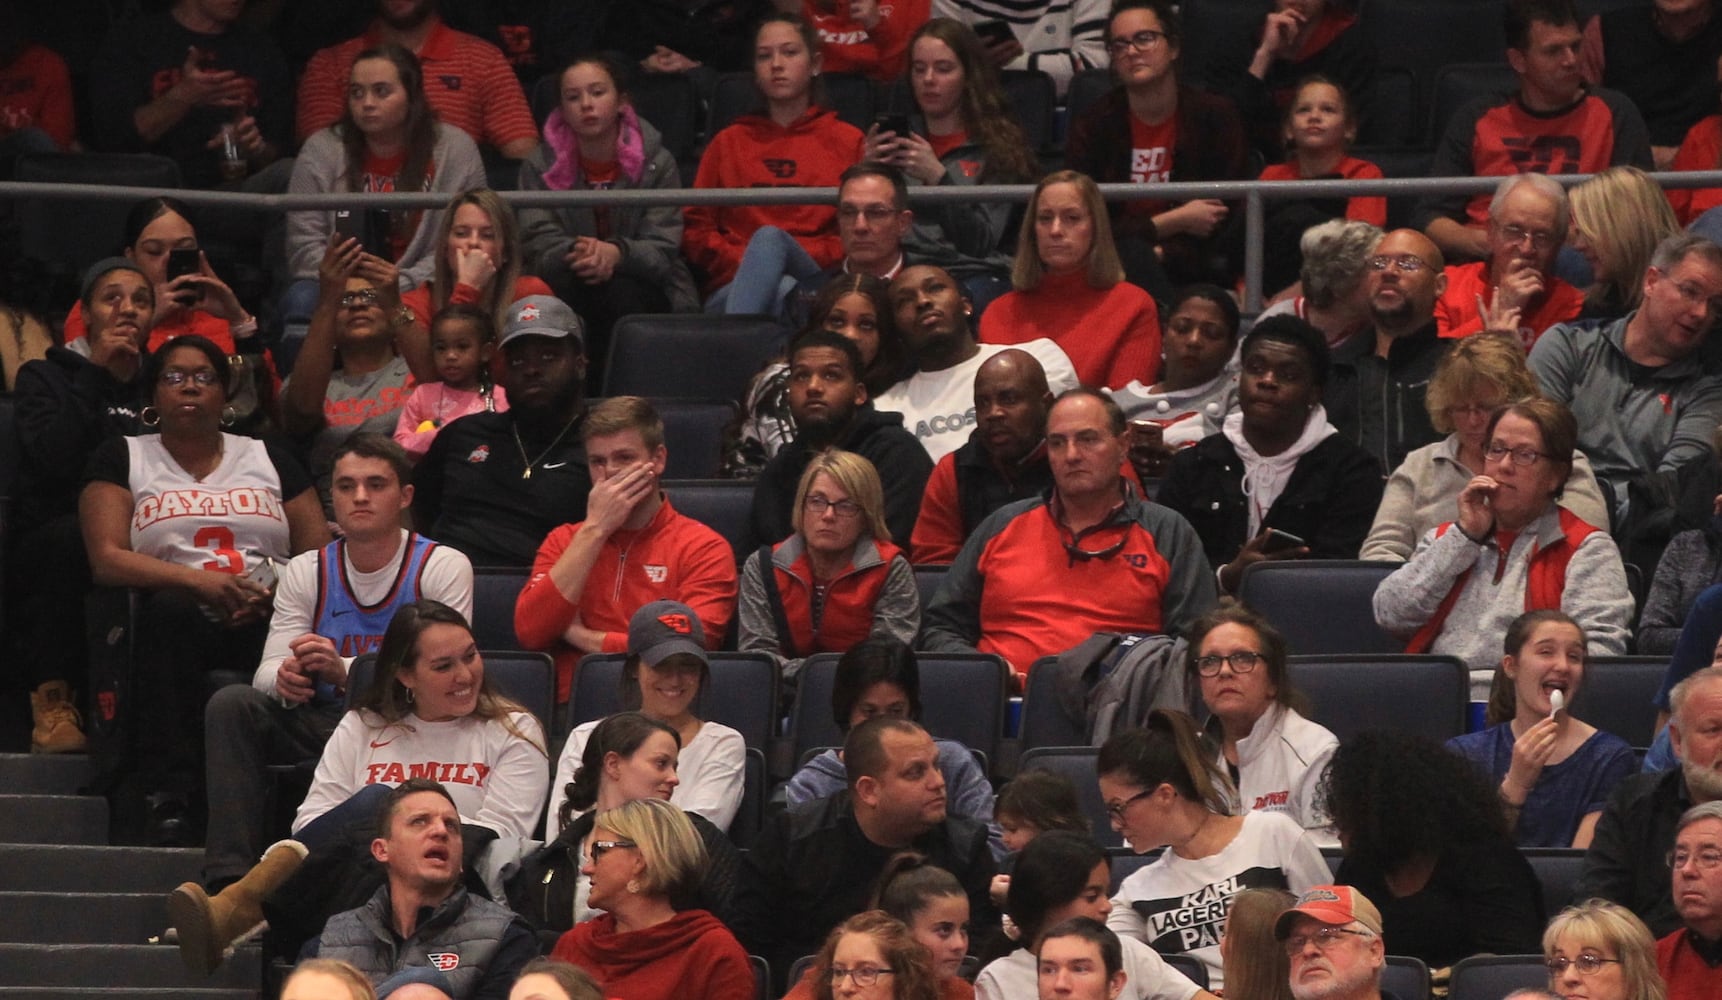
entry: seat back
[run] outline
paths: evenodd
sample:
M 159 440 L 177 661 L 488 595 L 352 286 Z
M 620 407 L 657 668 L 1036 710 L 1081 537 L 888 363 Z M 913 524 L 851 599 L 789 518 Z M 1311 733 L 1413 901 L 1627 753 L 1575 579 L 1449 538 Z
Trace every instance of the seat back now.
M 1635 748 L 1649 747 L 1654 737 L 1658 707 L 1652 702 L 1663 683 L 1668 665 L 1667 657 L 1645 656 L 1595 656 L 1586 659 L 1583 681 L 1570 707 L 1574 717 L 1621 738 Z
M 1297 654 L 1402 653 L 1406 643 L 1386 634 L 1374 623 L 1373 594 L 1378 584 L 1400 565 L 1392 563 L 1334 560 L 1259 561 L 1246 568 L 1239 586 L 1239 601 L 1269 620 L 1285 637 L 1290 651 Z
M 724 128 L 733 123 L 735 119 L 760 107 L 761 99 L 751 72 L 730 72 L 719 75 L 714 84 L 708 109 L 705 139 L 707 143 Z
M 658 314 L 636 314 L 620 318 L 615 324 L 604 377 L 604 395 L 740 400 L 752 379 L 784 341 L 785 330 L 774 317 L 735 315 L 729 316 Z
M 1079 118 L 1114 86 L 1115 82 L 1108 67 L 1081 70 L 1073 76 L 1066 92 L 1066 128 Z
M 487 677 L 497 692 L 520 704 L 538 719 L 547 740 L 552 733 L 555 697 L 555 674 L 553 661 L 548 654 L 522 651 L 481 651 Z M 369 687 L 375 674 L 377 657 L 376 653 L 367 653 L 353 659 L 348 668 L 347 703 L 349 709 L 361 693 Z
M 1430 996 L 1430 973 L 1428 967 L 1421 959 L 1411 956 L 1389 955 L 1385 957 L 1380 984 L 1382 995 L 1390 994 L 1400 998 L 1422 998 Z
M 515 608 L 519 595 L 529 578 L 528 571 L 515 567 L 485 567 L 474 569 L 472 623 L 474 638 L 481 649 L 514 650 L 523 647 L 514 630 Z
M 120 250 L 125 219 L 132 205 L 128 200 L 54 200 L 27 198 L 16 203 L 20 245 L 25 255 L 75 273 Z M 173 160 L 155 154 L 79 153 L 30 153 L 17 158 L 14 176 L 18 182 L 76 184 L 147 189 L 176 189 L 182 186 L 179 168 Z M 140 189 L 138 201 L 147 193 Z
M 915 565 L 913 569 L 922 608 L 925 609 L 930 603 L 939 586 L 943 580 L 949 567 L 945 565 Z
M 1234 67 L 1248 63 L 1252 32 L 1258 30 L 1268 7 L 1259 0 L 1185 0 L 1180 9 L 1183 39 L 1178 62 L 1180 79 L 1201 87 L 1227 82 L 1235 75 Z
M 1330 729 L 1342 743 L 1364 730 L 1381 729 L 1419 734 L 1440 742 L 1466 732 L 1469 707 L 1469 673 L 1464 663 L 1450 656 L 1400 655 L 1292 656 L 1288 664 L 1288 677 L 1294 687 L 1311 701 L 1310 719 Z
M 697 143 L 701 114 L 700 98 L 694 83 L 687 73 L 642 73 L 636 75 L 630 86 L 629 98 L 640 118 L 652 124 L 661 134 L 663 147 L 680 162 L 691 158 Z M 689 184 L 692 178 L 683 176 L 683 184 Z
M 1518 91 L 1518 77 L 1509 66 L 1500 62 L 1477 62 L 1444 65 L 1436 73 L 1431 90 L 1430 137 L 1433 143 L 1440 143 L 1456 113 L 1467 104 L 1480 97 L 1490 97 Z
M 738 553 L 738 560 L 751 553 L 740 553 L 739 548 L 748 533 L 748 525 L 755 485 L 752 481 L 720 479 L 708 480 L 666 480 L 662 483 L 675 509 L 717 531 Z
M 1037 660 L 1028 673 L 1020 723 L 1020 739 L 1024 750 L 1042 747 L 1072 747 L 1088 745 L 1086 730 L 1071 721 L 1063 712 L 1056 699 L 1056 657 L 1047 656 Z
M 1416 101 L 1399 112 L 1402 116 L 1421 123 L 1429 120 L 1433 82 L 1441 67 L 1459 63 L 1504 63 L 1506 49 L 1500 0 L 1362 0 L 1359 25 L 1375 52 L 1380 53 L 1382 66 L 1403 67 L 1411 72 L 1418 86 Z M 1420 146 L 1430 141 L 1419 135 Z
M 653 406 L 663 423 L 667 454 L 666 479 L 702 479 L 715 477 L 720 473 L 725 433 L 735 417 L 737 406 L 730 400 L 669 398 L 652 400 Z
M 874 83 L 863 75 L 851 73 L 828 73 L 821 76 L 825 94 L 824 105 L 835 111 L 839 119 L 865 132 L 872 125 L 877 105 L 877 95 Z
M 1210 981 L 1206 964 L 1194 956 L 1180 953 L 1173 953 L 1161 956 L 1165 964 L 1191 980 L 1199 989 L 1208 990 Z
M 1000 82 L 1005 93 L 1008 108 L 1023 131 L 1031 151 L 1047 150 L 1053 146 L 1056 105 L 1056 87 L 1051 77 L 1043 71 L 1028 69 L 1007 69 L 1000 72 Z
M 702 719 L 726 725 L 741 733 L 748 747 L 764 751 L 774 735 L 778 677 L 777 663 L 761 653 L 714 652 L 709 655 L 711 681 L 704 685 L 693 707 L 694 714 Z M 620 685 L 625 654 L 603 653 L 583 656 L 575 673 L 568 714 L 569 728 L 624 710 Z
M 1511 956 L 1490 955 L 1465 958 L 1452 967 L 1448 1000 L 1498 1000 L 1516 989 L 1527 988 L 1547 988 L 1549 976 L 1542 955 L 1521 955 Z
M 997 761 L 1009 683 L 1005 663 L 993 655 L 919 653 L 920 697 L 923 711 L 922 724 L 933 737 L 957 741 L 991 761 Z M 831 652 L 808 657 L 798 678 L 796 698 L 790 721 L 794 759 L 799 760 L 810 749 L 841 745 L 845 740 L 830 712 L 838 655 Z
M 1547 914 L 1553 915 L 1575 902 L 1576 888 L 1583 869 L 1585 851 L 1581 849 L 1561 848 L 1522 848 L 1521 851 L 1535 872 L 1542 888 L 1544 907 Z
M 754 995 L 756 1000 L 770 1000 L 773 993 L 773 988 L 769 964 L 765 958 L 752 954 L 748 956 L 750 967 L 754 973 L 755 988 Z
M 1109 894 L 1114 897 L 1118 894 L 1123 881 L 1136 871 L 1154 862 L 1159 857 L 1160 851 L 1155 851 L 1139 855 L 1125 846 L 1108 848 L 1107 853 L 1110 872 Z
M 1121 835 L 1111 828 L 1109 816 L 1097 782 L 1096 765 L 1099 749 L 1092 747 L 1038 747 L 1024 751 L 1018 763 L 1018 773 L 1033 770 L 1043 770 L 1065 777 L 1074 787 L 1084 815 L 1088 818 L 1095 842 L 1108 849 L 1124 847 Z
M 1417 81 L 1412 70 L 1405 66 L 1384 66 L 1377 68 L 1373 92 L 1362 112 L 1363 119 L 1358 140 L 1359 145 L 1395 147 L 1409 147 L 1422 144 L 1423 137 L 1419 124 L 1422 120 L 1410 112 L 1416 107 Z

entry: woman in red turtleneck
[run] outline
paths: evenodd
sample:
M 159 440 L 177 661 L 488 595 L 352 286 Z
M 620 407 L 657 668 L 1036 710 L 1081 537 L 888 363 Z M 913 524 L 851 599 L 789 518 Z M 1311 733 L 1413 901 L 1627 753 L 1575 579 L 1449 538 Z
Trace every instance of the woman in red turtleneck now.
M 747 954 L 722 922 L 704 909 L 675 909 L 676 901 L 688 898 L 698 885 L 707 862 L 704 844 L 683 812 L 666 801 L 643 798 L 597 814 L 589 849 L 591 859 L 581 871 L 590 879 L 589 906 L 607 911 L 597 918 L 577 924 L 559 939 L 551 956 L 584 968 L 600 983 L 606 996 L 638 1000 L 678 1000 L 682 997 L 699 997 L 705 1000 L 751 1000 L 756 986 Z
M 1125 281 L 1105 208 L 1097 184 L 1085 174 L 1067 170 L 1049 174 L 1038 185 L 1023 219 L 1011 281 L 1016 290 L 996 299 L 983 315 L 979 339 L 985 343 L 1011 345 L 1041 338 L 1052 339 L 1070 358 L 1083 385 L 1119 389 L 1135 378 L 1149 385 L 1158 375 L 1162 353 L 1156 304 L 1145 291 Z

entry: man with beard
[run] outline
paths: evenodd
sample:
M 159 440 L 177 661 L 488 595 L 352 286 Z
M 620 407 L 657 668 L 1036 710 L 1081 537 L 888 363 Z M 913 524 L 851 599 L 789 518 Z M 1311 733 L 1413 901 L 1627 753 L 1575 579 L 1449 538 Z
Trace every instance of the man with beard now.
M 1340 433 L 1376 457 L 1386 471 L 1396 469 L 1411 450 L 1440 440 L 1425 406 L 1427 386 L 1447 345 L 1439 338 L 1434 306 L 1447 287 L 1443 254 L 1430 239 L 1415 230 L 1403 229 L 1387 233 L 1366 262 L 1372 329 L 1344 341 L 1333 353 L 1333 371 L 1325 396 L 1329 418 Z
M 911 352 L 917 371 L 881 394 L 874 404 L 881 411 L 902 413 L 905 425 L 936 462 L 963 445 L 978 420 L 972 389 L 983 362 L 1013 348 L 976 342 L 969 320 L 971 308 L 955 279 L 945 269 L 930 265 L 905 267 L 890 284 L 890 299 L 897 328 Z M 1079 384 L 1070 359 L 1054 341 L 1042 338 L 1015 345 L 1015 349 L 1036 358 L 1051 393 L 1060 393 Z
M 1528 349 L 1552 325 L 1577 318 L 1583 305 L 1583 292 L 1552 274 L 1556 254 L 1565 243 L 1569 218 L 1568 201 L 1563 187 L 1542 173 L 1513 174 L 1499 184 L 1490 205 L 1487 234 L 1489 257 L 1484 261 L 1446 267 L 1447 289 L 1437 302 L 1436 317 L 1441 337 L 1460 338 L 1488 330 L 1517 336 Z
M 507 412 L 477 412 L 452 422 L 440 431 L 416 472 L 413 514 L 420 531 L 465 553 L 475 565 L 529 567 L 543 538 L 562 523 L 584 520 L 592 482 L 578 428 L 585 411 L 582 389 L 586 364 L 583 348 L 583 323 L 568 306 L 552 296 L 528 296 L 513 303 L 499 343 L 506 364 L 502 382 L 511 406 Z
M 789 358 L 789 403 L 798 433 L 763 469 L 756 486 L 749 523 L 749 540 L 742 552 L 785 539 L 793 532 L 792 509 L 799 479 L 816 452 L 834 447 L 857 453 L 874 464 L 884 487 L 885 520 L 895 544 L 907 549 L 933 461 L 905 428 L 900 414 L 878 412 L 868 401 L 866 388 L 858 378 L 862 360 L 853 340 L 821 328 L 804 334 L 793 343 Z
M 441 783 L 413 777 L 389 792 L 379 813 L 377 836 L 370 845 L 371 854 L 386 870 L 388 882 L 363 906 L 331 916 L 321 936 L 301 955 L 346 961 L 364 974 L 383 996 L 408 983 L 433 986 L 451 1000 L 505 996 L 521 968 L 537 954 L 537 941 L 523 920 L 504 906 L 471 894 L 462 884 L 463 832 L 457 807 Z
M 1618 784 L 1600 818 L 1573 896 L 1578 899 L 1598 897 L 1623 905 L 1641 917 L 1656 937 L 1667 936 L 1683 926 L 1673 895 L 1667 856 L 1675 846 L 1680 817 L 1693 806 L 1722 800 L 1722 668 L 1710 667 L 1698 671 L 1676 685 L 1671 693 L 1672 714 L 1668 729 L 1681 766 L 1670 771 L 1635 775 Z
M 540 141 L 523 91 L 502 51 L 479 38 L 447 27 L 437 10 L 437 0 L 377 0 L 378 18 L 364 34 L 313 54 L 300 79 L 295 130 L 300 142 L 342 118 L 351 66 L 360 52 L 389 42 L 414 52 L 421 62 L 427 101 L 442 122 L 465 130 L 478 144 L 494 149 L 509 159 L 523 159 Z
M 1381 915 L 1372 902 L 1352 887 L 1337 884 L 1311 887 L 1299 897 L 1297 905 L 1281 914 L 1275 925 L 1276 938 L 1283 943 L 1289 956 L 1291 993 L 1296 1000 L 1377 1000 L 1391 996 L 1379 988 L 1385 962 Z

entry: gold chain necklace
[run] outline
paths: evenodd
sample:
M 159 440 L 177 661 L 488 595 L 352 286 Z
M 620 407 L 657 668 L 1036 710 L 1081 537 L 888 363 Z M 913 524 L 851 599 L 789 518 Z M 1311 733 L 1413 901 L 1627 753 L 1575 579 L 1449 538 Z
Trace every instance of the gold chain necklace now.
M 518 421 L 511 421 L 511 430 L 515 439 L 525 466 L 521 478 L 525 480 L 530 480 L 532 473 L 532 467 L 545 459 L 560 443 L 572 427 L 579 419 L 580 415 L 576 414 L 568 423 L 545 450 L 535 459 L 529 459 L 527 452 L 518 430 Z

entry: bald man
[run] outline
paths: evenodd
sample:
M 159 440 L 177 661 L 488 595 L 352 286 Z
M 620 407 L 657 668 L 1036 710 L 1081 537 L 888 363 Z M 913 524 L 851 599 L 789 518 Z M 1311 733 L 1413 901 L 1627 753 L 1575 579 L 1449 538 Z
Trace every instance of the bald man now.
M 1435 316 L 1436 303 L 1446 289 L 1445 258 L 1434 242 L 1417 230 L 1401 229 L 1386 234 L 1365 263 L 1372 331 L 1349 339 L 1333 351 L 1333 372 L 1324 396 L 1329 419 L 1339 432 L 1378 458 L 1384 470 L 1395 470 L 1410 451 L 1441 439 L 1425 408 L 1427 385 L 1450 342 L 1440 339 Z
M 902 413 L 905 426 L 936 462 L 958 449 L 968 440 L 977 420 L 977 409 L 971 404 L 974 381 L 982 363 L 1007 349 L 1000 345 L 977 343 L 970 319 L 972 309 L 958 281 L 945 269 L 930 264 L 904 267 L 890 283 L 890 301 L 897 327 L 912 355 L 916 371 L 874 399 L 879 411 Z M 1079 384 L 1071 360 L 1056 343 L 1043 337 L 1016 346 L 1038 360 L 1054 394 Z

